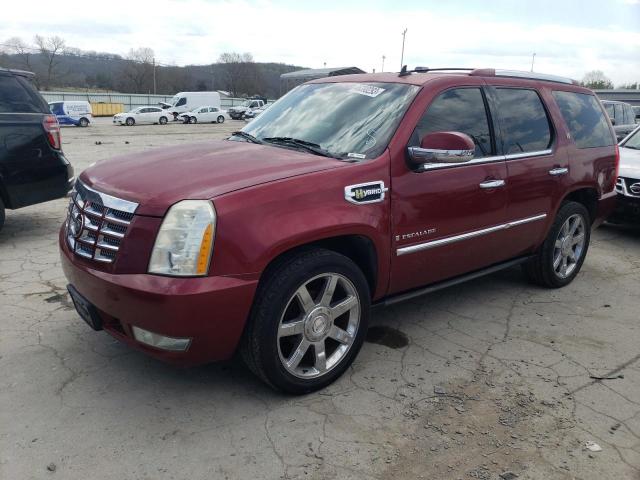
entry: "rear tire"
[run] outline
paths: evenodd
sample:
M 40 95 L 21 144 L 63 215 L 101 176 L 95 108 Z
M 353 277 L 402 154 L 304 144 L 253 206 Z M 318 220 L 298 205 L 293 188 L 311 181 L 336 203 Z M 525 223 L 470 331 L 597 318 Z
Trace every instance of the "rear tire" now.
M 588 211 L 582 204 L 575 202 L 567 202 L 560 207 L 555 220 L 541 248 L 534 258 L 522 266 L 529 280 L 536 284 L 549 288 L 561 288 L 572 282 L 579 272 L 586 257 L 590 241 L 591 220 Z
M 89 125 L 89 121 L 88 119 L 83 117 L 79 121 L 79 126 L 82 127 L 87 127 Z
M 133 126 L 135 123 L 135 119 L 131 118 L 133 117 L 128 117 L 125 122 L 126 125 L 129 126 Z
M 367 330 L 370 310 L 370 295 L 368 283 L 361 270 L 348 258 L 332 251 L 321 249 L 313 249 L 304 251 L 279 262 L 267 272 L 267 277 L 258 288 L 250 316 L 241 343 L 240 352 L 245 363 L 260 378 L 272 387 L 293 394 L 302 394 L 325 387 L 338 378 L 351 365 L 362 345 Z
M 5 207 L 3 202 L 1 198 L 0 199 L 0 231 L 2 230 L 5 220 Z
M 220 124 L 224 123 L 225 118 L 222 115 L 217 118 L 217 123 Z

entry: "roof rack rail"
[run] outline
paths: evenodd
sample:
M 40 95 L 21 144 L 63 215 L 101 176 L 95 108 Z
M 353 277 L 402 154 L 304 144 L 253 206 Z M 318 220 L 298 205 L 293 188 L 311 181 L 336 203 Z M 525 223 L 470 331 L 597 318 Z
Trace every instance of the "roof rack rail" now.
M 452 68 L 445 67 L 433 68 L 418 66 L 411 70 L 407 70 L 407 66 L 404 65 L 398 75 L 401 77 L 408 75 L 412 73 L 425 73 L 433 71 L 472 71 L 476 69 L 470 68 L 450 67 Z
M 471 76 L 490 76 L 529 79 L 548 81 L 552 82 L 577 85 L 578 84 L 575 80 L 565 77 L 548 74 L 514 70 L 492 69 L 479 69 L 471 72 Z

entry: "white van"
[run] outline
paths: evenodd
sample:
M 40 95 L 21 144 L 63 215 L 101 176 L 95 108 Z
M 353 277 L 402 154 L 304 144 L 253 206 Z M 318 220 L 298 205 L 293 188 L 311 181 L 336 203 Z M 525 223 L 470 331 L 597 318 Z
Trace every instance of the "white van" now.
M 49 105 L 51 111 L 57 118 L 60 125 L 72 125 L 76 126 L 87 127 L 93 119 L 91 104 L 87 101 L 61 101 L 57 102 L 50 102 Z
M 171 103 L 167 106 L 166 110 L 172 114 L 175 120 L 180 113 L 192 111 L 201 106 L 209 106 L 219 108 L 221 107 L 220 93 L 212 91 L 209 92 L 203 91 L 201 92 L 179 92 L 172 98 Z M 167 105 L 163 104 L 163 108 Z

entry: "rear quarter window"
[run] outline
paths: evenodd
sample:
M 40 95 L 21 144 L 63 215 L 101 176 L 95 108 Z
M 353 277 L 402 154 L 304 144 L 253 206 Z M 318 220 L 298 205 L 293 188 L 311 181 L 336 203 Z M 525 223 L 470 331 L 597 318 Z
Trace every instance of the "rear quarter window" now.
M 615 141 L 614 137 L 605 118 L 603 111 L 598 101 L 595 96 L 581 93 L 560 91 L 554 91 L 553 95 L 557 103 L 577 148 L 588 148 L 609 146 L 614 145 Z
M 40 95 L 33 85 L 28 79 L 18 76 L 0 74 L 0 113 L 49 113 L 49 106 Z

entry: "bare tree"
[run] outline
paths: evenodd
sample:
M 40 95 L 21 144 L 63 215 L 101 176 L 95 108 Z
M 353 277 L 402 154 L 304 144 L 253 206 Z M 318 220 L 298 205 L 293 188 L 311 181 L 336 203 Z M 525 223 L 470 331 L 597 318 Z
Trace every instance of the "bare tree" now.
M 33 49 L 26 44 L 20 37 L 12 37 L 4 42 L 5 46 L 5 52 L 16 57 L 20 67 L 30 71 L 33 69 L 31 60 L 32 51 Z
M 598 70 L 594 70 L 586 73 L 582 81 L 582 85 L 588 88 L 595 89 L 613 89 L 614 87 L 612 82 L 602 71 Z
M 136 49 L 131 49 L 126 57 L 128 61 L 123 71 L 124 78 L 129 83 L 128 88 L 132 88 L 135 93 L 148 93 L 151 89 L 151 84 L 153 73 L 154 52 L 151 48 L 144 47 Z
M 65 40 L 58 36 L 46 37 L 46 38 L 39 35 L 35 35 L 34 40 L 38 48 L 46 63 L 46 71 L 45 82 L 43 86 L 44 90 L 49 90 L 51 86 L 57 79 L 56 77 L 61 55 L 64 53 L 65 47 Z
M 242 94 L 249 94 L 254 93 L 258 87 L 259 81 L 258 70 L 254 61 L 253 56 L 249 53 L 242 54 L 233 52 L 228 52 L 220 55 L 218 61 L 223 67 L 223 86 L 235 96 Z

